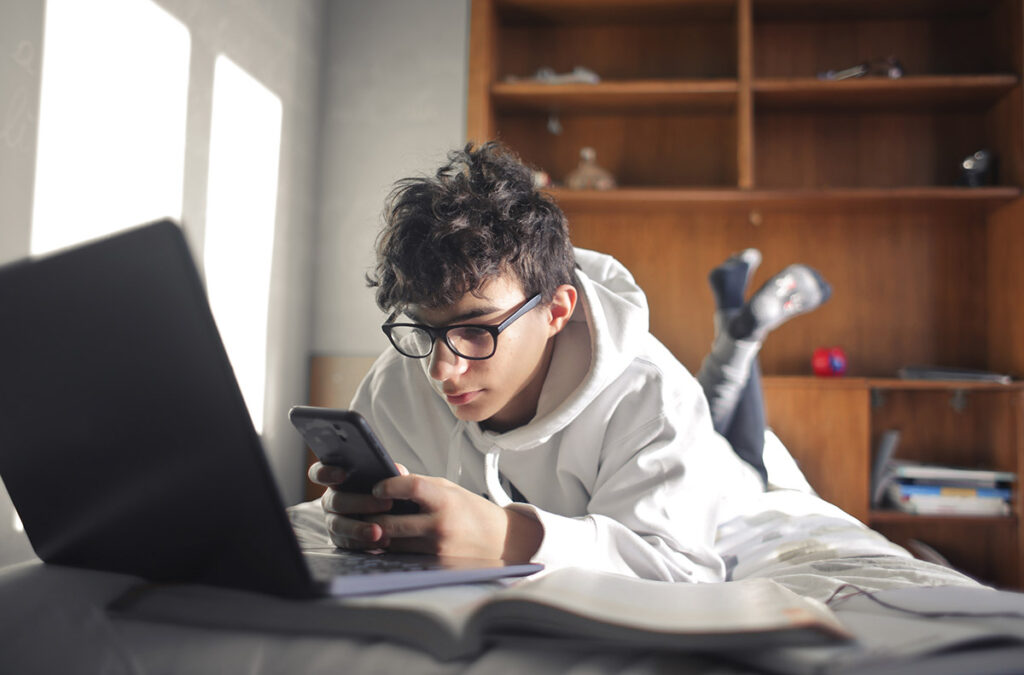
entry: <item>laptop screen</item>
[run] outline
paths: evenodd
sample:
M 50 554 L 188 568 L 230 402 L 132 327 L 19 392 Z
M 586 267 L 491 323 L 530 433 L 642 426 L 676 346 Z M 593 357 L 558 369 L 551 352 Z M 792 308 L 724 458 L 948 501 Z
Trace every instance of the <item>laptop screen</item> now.
M 218 334 L 202 284 L 180 227 L 164 220 L 56 254 L 0 268 L 0 472 L 37 555 L 47 562 L 140 575 L 153 580 L 209 583 L 294 596 L 310 594 L 311 583 L 266 460 Z

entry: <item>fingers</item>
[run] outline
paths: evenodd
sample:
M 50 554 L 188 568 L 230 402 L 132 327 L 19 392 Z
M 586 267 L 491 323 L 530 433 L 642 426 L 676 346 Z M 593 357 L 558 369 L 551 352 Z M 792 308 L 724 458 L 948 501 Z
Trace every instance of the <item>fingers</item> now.
M 321 506 L 325 512 L 341 515 L 357 515 L 382 513 L 391 510 L 393 503 L 391 499 L 380 499 L 369 495 L 339 491 L 329 487 L 321 497 Z
M 394 543 L 400 539 L 423 537 L 437 538 L 437 518 L 431 514 L 412 514 L 410 515 L 379 515 L 369 516 L 364 520 L 365 524 L 374 524 L 381 528 L 383 538 Z
M 347 475 L 344 469 L 338 467 L 325 465 L 318 461 L 312 464 L 309 468 L 307 474 L 310 481 L 316 484 L 324 486 L 331 487 L 341 484 L 345 479 Z
M 383 538 L 383 530 L 378 524 L 365 522 L 335 514 L 327 514 L 326 519 L 327 530 L 333 543 L 337 546 L 342 548 L 360 550 L 383 547 L 387 542 Z
M 401 476 L 405 476 L 410 474 L 409 470 L 402 464 L 396 462 L 395 465 L 398 470 Z
M 422 511 L 439 511 L 444 505 L 448 491 L 452 487 L 458 487 L 443 479 L 419 475 L 408 474 L 384 480 L 376 484 L 373 489 L 374 496 L 383 499 L 404 499 L 413 501 L 420 505 Z
M 415 553 L 435 555 L 442 555 L 440 549 L 438 540 L 434 538 L 419 537 L 421 538 L 409 538 L 392 540 L 387 547 L 388 552 L 403 553 Z

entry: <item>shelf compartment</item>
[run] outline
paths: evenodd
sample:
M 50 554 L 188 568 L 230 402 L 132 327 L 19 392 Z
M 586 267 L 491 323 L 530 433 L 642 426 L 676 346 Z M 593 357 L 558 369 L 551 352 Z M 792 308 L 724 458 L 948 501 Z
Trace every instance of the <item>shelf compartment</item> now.
M 610 2 L 569 2 L 497 1 L 496 80 L 502 80 L 507 76 L 530 77 L 544 66 L 558 73 L 568 72 L 579 66 L 588 68 L 605 80 L 642 79 L 736 78 L 737 74 L 737 43 L 735 3 L 716 0 L 673 2 L 647 0 L 636 5 Z
M 1015 517 L 986 518 L 972 517 L 945 517 L 913 516 L 888 519 L 885 515 L 878 521 L 873 517 L 880 512 L 872 512 L 871 526 L 897 544 L 905 546 L 910 539 L 915 539 L 931 546 L 947 559 L 956 568 L 984 582 L 1005 588 L 1021 588 L 1021 562 L 1019 556 L 1019 520 Z
M 644 21 L 688 18 L 692 19 L 709 18 L 728 19 L 735 15 L 735 0 L 630 0 L 625 3 L 621 0 L 495 0 L 504 18 L 509 21 L 548 22 L 627 21 Z
M 945 109 L 956 108 L 983 109 L 992 105 L 1018 85 L 1019 78 L 1013 74 L 991 74 L 987 75 L 910 76 L 898 79 L 871 77 L 832 81 L 810 77 L 772 78 L 756 78 L 753 84 L 755 105 L 764 109 L 801 108 L 827 109 L 831 108 L 856 109 Z
M 654 109 L 668 110 L 691 109 L 733 109 L 736 104 L 738 85 L 735 79 L 706 79 L 702 80 L 652 80 L 604 81 L 594 84 L 549 84 L 525 81 L 495 83 L 491 88 L 492 101 L 498 110 L 529 110 L 547 112 L 574 111 L 640 111 Z
M 1018 440 L 1014 431 L 1024 388 L 1016 385 L 1006 385 L 1003 389 L 950 387 L 943 389 L 874 389 L 880 393 L 873 397 L 871 452 L 877 449 L 882 434 L 888 429 L 898 429 L 901 437 L 895 455 L 899 459 L 949 466 L 1017 472 Z M 966 392 L 963 397 L 955 392 Z
M 597 163 L 612 172 L 620 186 L 641 185 L 656 187 L 735 186 L 737 182 L 736 139 L 736 115 L 730 112 L 692 110 L 667 113 L 662 111 L 632 111 L 627 114 L 565 111 L 558 114 L 562 132 L 554 135 L 547 130 L 548 114 L 543 112 L 501 110 L 496 117 L 500 137 L 529 164 L 547 172 L 555 183 L 564 183 L 568 174 L 579 164 L 581 148 L 595 148 Z
M 759 188 L 828 188 L 837 186 L 863 188 L 899 186 L 906 187 L 955 186 L 963 158 L 982 148 L 993 150 L 1000 163 L 1000 173 L 1012 177 L 1014 149 L 1005 135 L 998 135 L 994 111 L 956 110 L 848 110 L 844 109 L 808 110 L 791 108 L 760 110 L 755 121 L 755 174 Z
M 755 77 L 814 77 L 824 71 L 848 68 L 860 63 L 892 56 L 900 62 L 906 75 L 958 75 L 979 73 L 1020 72 L 1019 59 L 1012 46 L 1015 40 L 1014 26 L 1020 22 L 1019 9 L 1012 2 L 962 0 L 939 2 L 838 1 L 832 2 L 758 0 L 754 10 L 753 60 Z

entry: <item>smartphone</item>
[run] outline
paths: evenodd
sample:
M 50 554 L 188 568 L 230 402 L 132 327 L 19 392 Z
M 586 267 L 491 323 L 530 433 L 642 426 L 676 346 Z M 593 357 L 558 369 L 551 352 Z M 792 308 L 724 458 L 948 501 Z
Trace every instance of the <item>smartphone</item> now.
M 289 412 L 289 419 L 322 464 L 344 468 L 348 474 L 347 478 L 337 489 L 348 492 L 370 494 L 373 486 L 384 479 L 400 475 L 398 469 L 373 432 L 366 420 L 357 411 L 305 406 L 293 406 Z M 418 504 L 409 500 L 394 500 L 390 514 L 407 514 L 419 512 Z

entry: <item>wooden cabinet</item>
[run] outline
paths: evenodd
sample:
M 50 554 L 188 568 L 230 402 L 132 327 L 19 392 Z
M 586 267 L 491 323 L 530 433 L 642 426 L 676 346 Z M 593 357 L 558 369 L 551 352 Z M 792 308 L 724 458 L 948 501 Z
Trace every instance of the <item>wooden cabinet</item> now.
M 901 425 L 909 457 L 1018 471 L 1024 469 L 1021 391 L 1015 386 L 968 391 L 971 413 L 950 411 L 947 423 L 928 426 L 959 386 L 939 382 L 922 388 L 894 379 L 899 366 L 930 364 L 991 369 L 1024 377 L 1024 318 L 1017 305 L 1024 292 L 1024 109 L 1021 85 L 1024 23 L 1021 0 L 472 0 L 467 133 L 469 140 L 501 139 L 557 183 L 551 191 L 568 216 L 575 244 L 610 252 L 628 266 L 650 297 L 652 331 L 694 372 L 711 343 L 713 305 L 706 278 L 712 268 L 739 248 L 758 247 L 765 258 L 753 284 L 754 289 L 791 261 L 818 268 L 835 288 L 828 304 L 775 330 L 761 352 L 771 422 L 823 495 L 896 539 L 917 537 L 936 547 L 967 571 L 1005 586 L 1024 587 L 1020 488 L 1012 517 L 997 519 L 914 518 L 869 512 L 868 475 L 875 440 L 886 424 Z M 598 163 L 614 172 L 620 188 L 605 192 L 560 189 L 586 145 L 596 150 Z M 961 159 L 985 147 L 1000 160 L 996 184 L 974 188 L 956 186 Z M 892 55 L 904 68 L 902 79 L 874 76 L 838 81 L 819 80 L 817 74 Z M 825 381 L 810 377 L 810 356 L 815 347 L 841 345 L 850 360 L 846 378 Z M 601 76 L 598 84 L 547 84 L 530 79 L 542 66 L 564 74 L 581 65 Z

